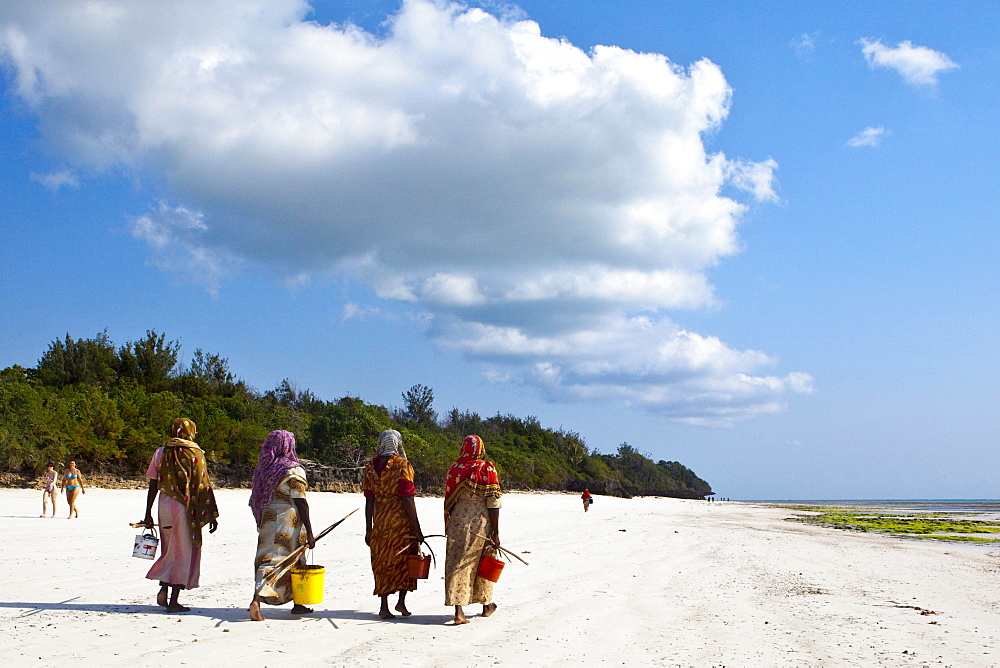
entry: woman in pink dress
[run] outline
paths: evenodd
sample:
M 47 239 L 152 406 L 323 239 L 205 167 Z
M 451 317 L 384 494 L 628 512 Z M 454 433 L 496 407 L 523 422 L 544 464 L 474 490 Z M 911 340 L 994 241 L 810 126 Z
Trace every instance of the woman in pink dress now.
M 185 612 L 191 609 L 178 603 L 180 589 L 192 589 L 199 586 L 202 537 L 202 527 L 207 524 L 211 534 L 218 528 L 217 518 L 219 513 L 208 476 L 204 453 L 194 440 L 196 429 L 194 422 L 186 418 L 176 418 L 170 432 L 172 438 L 156 450 L 147 471 L 149 482 L 146 511 L 142 524 L 148 527 L 153 526 L 152 511 L 153 502 L 159 493 L 158 516 L 161 533 L 162 554 L 146 575 L 147 579 L 158 580 L 161 585 L 156 602 L 170 612 Z

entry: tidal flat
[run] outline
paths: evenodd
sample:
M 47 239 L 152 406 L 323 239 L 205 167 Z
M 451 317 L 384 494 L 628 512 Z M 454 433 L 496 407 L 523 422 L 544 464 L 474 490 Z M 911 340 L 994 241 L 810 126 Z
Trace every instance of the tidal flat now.
M 999 543 L 1000 537 L 992 536 L 1000 533 L 1000 522 L 975 518 L 980 514 L 973 512 L 909 512 L 890 509 L 876 509 L 845 506 L 832 507 L 795 504 L 781 507 L 810 514 L 790 518 L 794 521 L 819 525 L 843 530 L 886 533 L 923 539 L 966 542 Z

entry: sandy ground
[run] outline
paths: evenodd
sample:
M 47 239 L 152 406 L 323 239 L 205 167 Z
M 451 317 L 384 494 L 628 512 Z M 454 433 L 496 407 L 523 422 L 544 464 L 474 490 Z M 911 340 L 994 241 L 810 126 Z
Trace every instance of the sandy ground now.
M 143 578 L 150 562 L 131 557 L 133 522 L 143 515 L 144 491 L 91 489 L 80 500 L 81 519 L 67 520 L 62 498 L 58 519 L 40 519 L 40 491 L 0 489 L 0 559 L 7 575 L 0 591 L 0 657 L 15 665 L 152 666 L 238 662 L 240 666 L 332 665 L 471 666 L 475 665 L 846 666 L 1000 666 L 1000 550 L 995 546 L 945 544 L 825 529 L 784 521 L 790 511 L 749 504 L 599 497 L 586 515 L 576 495 L 506 494 L 500 527 L 504 543 L 531 564 L 508 563 L 494 592 L 500 610 L 489 619 L 478 616 L 480 606 L 471 606 L 472 624 L 455 627 L 443 602 L 442 564 L 408 599 L 412 618 L 379 621 L 360 511 L 318 545 L 313 562 L 327 566 L 325 600 L 311 616 L 292 617 L 289 606 L 265 607 L 266 623 L 253 623 L 247 617 L 256 534 L 244 491 L 220 490 L 220 530 L 206 538 L 201 587 L 183 594 L 181 601 L 194 608 L 188 614 L 167 614 L 154 604 L 156 584 Z M 364 505 L 360 494 L 314 493 L 309 500 L 318 528 Z M 425 533 L 442 533 L 441 499 L 419 497 L 417 505 Z M 430 539 L 443 561 L 444 539 Z

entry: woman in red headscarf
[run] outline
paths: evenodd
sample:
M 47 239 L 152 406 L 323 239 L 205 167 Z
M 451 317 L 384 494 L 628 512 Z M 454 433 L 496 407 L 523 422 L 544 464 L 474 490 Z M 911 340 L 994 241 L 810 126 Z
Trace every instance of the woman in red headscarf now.
M 499 516 L 501 492 L 497 470 L 493 463 L 485 459 L 485 447 L 480 436 L 470 435 L 463 442 L 460 456 L 448 471 L 445 486 L 445 520 L 447 539 L 445 575 L 445 605 L 455 606 L 455 625 L 468 623 L 463 610 L 464 605 L 479 603 L 483 605 L 482 616 L 489 617 L 498 607 L 492 600 L 493 582 L 477 576 L 478 565 L 482 554 L 488 543 L 482 536 L 487 536 L 492 545 L 499 546 Z

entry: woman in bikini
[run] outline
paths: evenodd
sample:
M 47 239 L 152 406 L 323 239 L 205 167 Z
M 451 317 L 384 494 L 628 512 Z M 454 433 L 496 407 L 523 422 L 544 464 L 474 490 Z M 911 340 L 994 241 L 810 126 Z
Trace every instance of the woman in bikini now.
M 52 513 L 51 517 L 55 517 L 56 511 L 57 485 L 58 473 L 55 469 L 55 462 L 48 462 L 45 476 L 46 486 L 43 491 L 43 513 L 39 517 L 46 517 L 47 509 L 50 499 L 52 506 Z
M 76 467 L 75 461 L 69 461 L 69 467 L 64 473 L 61 487 L 65 490 L 69 507 L 69 515 L 67 519 L 78 518 L 79 514 L 75 504 L 80 493 L 85 491 L 82 474 Z

